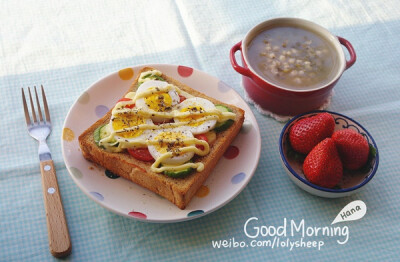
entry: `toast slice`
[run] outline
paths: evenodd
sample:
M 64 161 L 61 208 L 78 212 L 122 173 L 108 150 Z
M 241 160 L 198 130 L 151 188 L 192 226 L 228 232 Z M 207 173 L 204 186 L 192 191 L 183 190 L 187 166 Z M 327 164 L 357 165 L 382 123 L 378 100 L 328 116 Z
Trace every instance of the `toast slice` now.
M 86 130 L 79 136 L 79 142 L 84 158 L 101 166 L 116 174 L 137 184 L 167 199 L 181 209 L 185 209 L 192 198 L 209 176 L 215 166 L 233 140 L 239 132 L 244 120 L 244 112 L 242 109 L 232 105 L 226 104 L 197 91 L 182 83 L 162 73 L 162 76 L 167 82 L 176 86 L 180 89 L 194 96 L 204 98 L 210 101 L 216 105 L 224 105 L 230 108 L 235 115 L 234 123 L 226 130 L 217 133 L 215 141 L 210 146 L 210 150 L 208 154 L 200 157 L 196 156 L 195 161 L 201 161 L 204 165 L 204 169 L 200 172 L 196 170 L 187 176 L 182 178 L 176 178 L 170 177 L 162 173 L 156 173 L 151 170 L 152 163 L 141 161 L 133 157 L 125 151 L 116 153 L 107 151 L 99 147 L 94 140 L 94 131 L 100 126 L 109 123 L 112 115 L 112 109 L 105 115 Z M 127 92 L 135 91 L 138 87 L 138 80 L 141 73 L 156 69 L 149 67 L 142 68 L 137 77 Z

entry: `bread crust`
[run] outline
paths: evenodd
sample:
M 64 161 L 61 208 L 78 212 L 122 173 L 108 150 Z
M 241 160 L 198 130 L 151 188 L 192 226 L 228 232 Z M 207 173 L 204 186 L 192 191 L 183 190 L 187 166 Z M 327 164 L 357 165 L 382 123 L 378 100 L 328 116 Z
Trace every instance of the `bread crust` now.
M 93 134 L 97 127 L 108 123 L 111 117 L 112 109 L 110 111 L 81 134 L 78 139 L 82 153 L 84 158 L 99 165 L 120 176 L 148 189 L 153 192 L 167 199 L 181 209 L 185 209 L 192 198 L 207 179 L 217 163 L 239 132 L 244 120 L 244 112 L 241 108 L 221 102 L 202 93 L 193 89 L 186 85 L 162 73 L 162 77 L 168 82 L 175 85 L 182 90 L 192 95 L 204 98 L 209 100 L 215 104 L 220 104 L 228 106 L 237 115 L 231 127 L 224 131 L 217 133 L 217 137 L 214 143 L 210 147 L 210 152 L 205 156 L 196 158 L 196 161 L 201 161 L 204 165 L 204 170 L 200 172 L 196 171 L 183 178 L 172 178 L 163 174 L 153 172 L 150 168 L 152 163 L 138 160 L 131 156 L 126 152 L 112 153 L 99 148 L 95 143 Z M 137 90 L 138 79 L 141 72 L 157 69 L 150 67 L 142 68 L 137 77 L 126 93 Z

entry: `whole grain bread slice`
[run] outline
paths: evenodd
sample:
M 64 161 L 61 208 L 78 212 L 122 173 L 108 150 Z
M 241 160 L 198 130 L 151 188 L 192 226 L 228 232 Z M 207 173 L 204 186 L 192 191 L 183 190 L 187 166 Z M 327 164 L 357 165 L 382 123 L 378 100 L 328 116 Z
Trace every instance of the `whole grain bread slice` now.
M 201 161 L 204 165 L 204 170 L 200 172 L 196 171 L 189 175 L 183 178 L 173 178 L 163 174 L 152 172 L 150 168 L 152 163 L 138 160 L 131 156 L 125 152 L 115 153 L 109 152 L 97 146 L 94 140 L 94 131 L 101 125 L 106 124 L 110 121 L 112 109 L 107 114 L 97 121 L 79 136 L 79 142 L 84 158 L 97 164 L 114 173 L 139 185 L 167 199 L 181 209 L 185 209 L 192 198 L 208 177 L 217 163 L 239 132 L 244 120 L 244 111 L 236 106 L 227 104 L 210 97 L 164 74 L 162 76 L 167 82 L 175 85 L 182 90 L 192 95 L 207 99 L 215 104 L 225 105 L 231 109 L 236 115 L 234 122 L 227 130 L 217 133 L 217 137 L 214 143 L 210 147 L 210 152 L 206 156 L 200 157 L 196 157 L 196 161 Z M 137 77 L 127 92 L 135 91 L 138 86 L 138 79 L 141 72 L 156 69 L 149 67 L 142 68 Z

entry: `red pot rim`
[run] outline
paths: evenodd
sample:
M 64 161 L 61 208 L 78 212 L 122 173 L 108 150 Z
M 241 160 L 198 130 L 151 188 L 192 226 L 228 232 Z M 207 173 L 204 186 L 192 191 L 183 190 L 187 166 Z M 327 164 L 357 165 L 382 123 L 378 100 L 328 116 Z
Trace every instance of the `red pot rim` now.
M 257 84 L 264 87 L 266 85 L 278 92 L 282 92 L 283 94 L 300 93 L 308 94 L 326 89 L 331 89 L 345 70 L 353 65 L 356 59 L 356 56 L 353 48 L 349 42 L 341 37 L 337 37 L 332 34 L 326 29 L 312 22 L 298 18 L 290 18 L 284 17 L 282 18 L 277 18 L 265 21 L 255 26 L 246 34 L 243 40 L 240 44 L 240 48 L 243 65 L 251 74 L 246 76 L 252 78 Z M 272 82 L 264 78 L 256 72 L 249 63 L 247 56 L 247 47 L 254 37 L 268 26 L 275 25 L 280 25 L 278 24 L 293 25 L 301 25 L 308 29 L 312 30 L 318 33 L 327 40 L 331 42 L 337 52 L 339 60 L 339 66 L 336 75 L 327 84 L 310 89 L 291 89 Z M 345 55 L 343 50 L 341 44 L 345 45 L 351 56 L 349 61 L 346 61 Z M 234 63 L 231 51 L 231 62 L 235 69 L 237 71 L 242 74 L 235 68 Z

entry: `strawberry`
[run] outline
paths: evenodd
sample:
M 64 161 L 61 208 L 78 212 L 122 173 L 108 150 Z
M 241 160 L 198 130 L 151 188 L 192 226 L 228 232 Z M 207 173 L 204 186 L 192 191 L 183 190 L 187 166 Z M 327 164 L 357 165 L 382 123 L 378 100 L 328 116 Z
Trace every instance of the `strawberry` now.
M 341 180 L 343 175 L 343 167 L 337 150 L 334 142 L 332 138 L 326 138 L 315 146 L 307 156 L 303 164 L 303 171 L 307 180 L 314 184 L 322 187 L 331 188 L 338 184 Z
M 291 128 L 289 132 L 289 140 L 292 147 L 296 151 L 303 154 L 307 154 L 320 142 L 333 134 L 335 126 L 335 121 L 331 114 L 327 113 L 319 113 L 319 114 L 309 117 L 300 120 L 294 124 Z
M 342 161 L 344 168 L 351 170 L 356 170 L 360 168 L 365 165 L 368 160 L 369 152 L 369 145 L 366 139 L 359 133 L 351 129 L 344 129 L 333 132 L 335 133 L 332 136 Z

